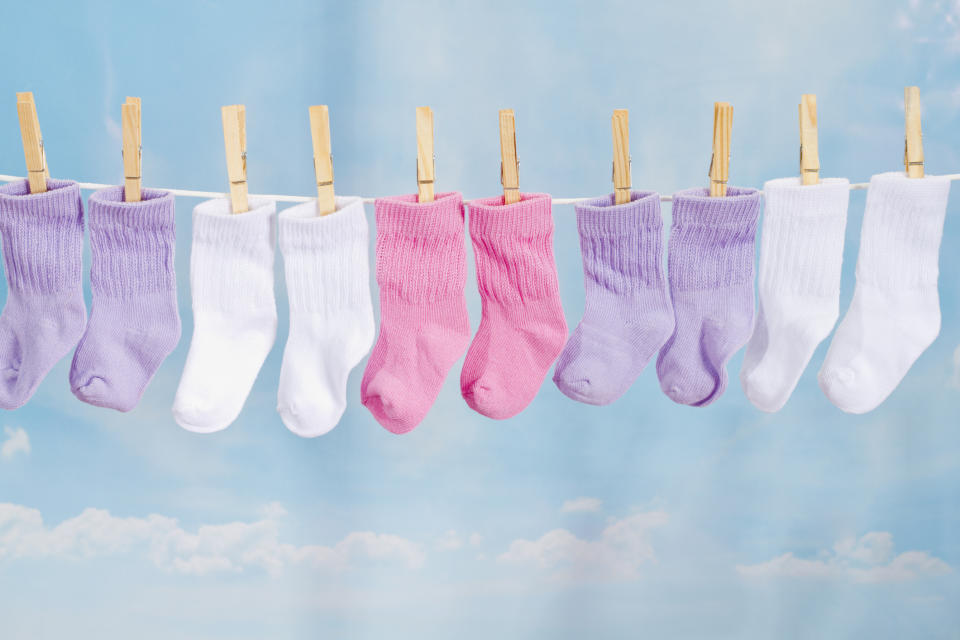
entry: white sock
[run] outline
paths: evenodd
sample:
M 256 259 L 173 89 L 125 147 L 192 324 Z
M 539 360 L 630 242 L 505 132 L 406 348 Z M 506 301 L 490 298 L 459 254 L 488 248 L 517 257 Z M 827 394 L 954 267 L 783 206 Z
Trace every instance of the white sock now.
M 940 314 L 937 284 L 939 250 L 950 183 L 948 178 L 931 176 L 913 179 L 900 172 L 875 175 L 871 178 L 862 228 L 856 276 L 857 282 L 851 306 L 836 332 L 819 375 L 820 386 L 834 405 L 846 412 L 865 413 L 880 405 L 897 386 L 914 362 L 939 334 Z
M 361 199 L 337 197 L 337 211 L 325 216 L 317 216 L 315 200 L 289 208 L 279 214 L 280 245 L 283 254 L 290 311 L 290 331 L 284 352 L 279 384 L 278 410 L 285 425 L 293 432 L 304 437 L 320 436 L 336 426 L 346 407 L 346 391 L 348 375 L 370 349 L 375 331 L 369 284 L 368 224 Z
M 759 266 L 759 311 L 754 332 L 747 346 L 740 378 L 747 397 L 759 410 L 777 412 L 785 405 L 818 345 L 829 335 L 838 317 L 842 255 L 849 197 L 849 183 L 847 179 L 828 178 L 815 185 L 802 186 L 799 177 L 768 181 L 764 186 L 765 205 Z
M 210 200 L 196 206 L 193 213 L 193 240 L 191 256 L 191 288 L 194 319 L 194 331 L 185 367 L 174 402 L 173 413 L 177 423 L 190 431 L 208 433 L 224 429 L 237 418 L 261 367 L 274 342 L 277 324 L 273 277 L 275 246 L 275 203 L 266 199 L 250 198 L 250 211 L 232 215 L 230 202 L 225 199 Z

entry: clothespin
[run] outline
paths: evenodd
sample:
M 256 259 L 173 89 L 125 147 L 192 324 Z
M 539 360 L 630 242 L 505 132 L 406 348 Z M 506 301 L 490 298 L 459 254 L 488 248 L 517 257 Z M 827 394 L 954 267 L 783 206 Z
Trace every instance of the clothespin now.
M 501 157 L 501 181 L 504 193 L 504 204 L 512 204 L 520 201 L 517 149 L 516 144 L 515 121 L 514 113 L 512 109 L 499 110 L 499 122 Z
M 904 93 L 905 115 L 905 149 L 904 160 L 906 172 L 909 178 L 924 178 L 924 158 L 922 142 L 920 96 L 919 88 L 915 86 L 905 88 Z
M 632 185 L 631 180 L 631 159 L 629 149 L 629 118 L 627 109 L 618 109 L 613 111 L 612 120 L 613 150 L 613 164 L 612 179 L 614 184 L 615 204 L 622 204 L 630 202 Z
M 800 164 L 801 184 L 806 185 L 814 185 L 819 183 L 819 165 L 816 98 L 815 94 L 803 94 L 799 108 L 800 154 Z
M 726 195 L 728 178 L 733 107 L 727 102 L 716 102 L 714 112 L 712 156 L 709 172 L 710 182 L 709 192 L 711 197 L 721 197 Z
M 125 102 L 122 106 L 122 153 L 124 169 L 124 200 L 128 202 L 137 202 L 141 200 L 142 137 L 141 132 L 141 99 L 136 97 L 127 97 Z
M 417 166 L 418 202 L 434 202 L 435 176 L 435 164 L 433 126 L 433 115 L 430 107 L 416 107 Z
M 328 105 L 317 105 L 309 107 L 309 113 L 313 152 L 313 160 L 318 198 L 317 199 L 317 214 L 321 216 L 329 214 L 336 210 L 333 168 L 329 121 Z
M 32 92 L 18 92 L 17 97 L 17 108 L 27 169 L 29 189 L 31 193 L 41 193 L 46 192 L 46 180 L 49 176 L 38 118 Z
M 232 208 L 234 215 L 248 211 L 248 195 L 246 162 L 245 105 L 230 105 L 222 107 L 222 119 L 228 175 Z

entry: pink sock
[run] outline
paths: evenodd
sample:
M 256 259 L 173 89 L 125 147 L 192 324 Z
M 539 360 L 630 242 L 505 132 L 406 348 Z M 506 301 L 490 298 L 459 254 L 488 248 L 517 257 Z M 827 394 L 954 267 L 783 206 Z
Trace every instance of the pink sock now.
M 522 194 L 520 202 L 504 206 L 502 196 L 470 201 L 470 232 L 475 254 L 479 288 L 482 301 L 482 318 L 480 326 L 467 354 L 461 375 L 461 388 L 463 396 L 471 408 L 490 418 L 505 419 L 518 414 L 532 401 L 552 364 L 564 345 L 567 329 L 561 305 L 558 281 L 552 246 L 553 225 L 550 196 L 546 194 Z
M 433 403 L 451 366 L 459 359 L 469 340 L 470 330 L 465 298 L 466 261 L 464 231 L 464 214 L 461 193 L 439 193 L 433 202 L 419 203 L 415 194 L 377 199 L 375 204 L 377 233 L 376 254 L 376 277 L 380 290 L 380 333 L 363 375 L 361 386 L 362 402 L 388 431 L 399 434 L 408 432 L 423 420 Z

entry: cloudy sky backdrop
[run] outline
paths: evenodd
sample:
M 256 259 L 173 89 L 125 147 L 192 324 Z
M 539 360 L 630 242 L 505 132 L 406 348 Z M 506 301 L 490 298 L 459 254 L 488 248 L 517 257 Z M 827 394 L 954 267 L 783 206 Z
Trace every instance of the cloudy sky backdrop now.
M 274 410 L 287 315 L 280 260 L 276 275 L 281 331 L 241 417 L 225 432 L 203 436 L 180 430 L 169 411 L 192 333 L 188 277 L 192 199 L 178 199 L 178 279 L 184 336 L 135 411 L 123 415 L 81 404 L 68 391 L 68 358 L 55 368 L 26 408 L 0 416 L 0 636 L 7 638 L 585 638 L 956 637 L 960 591 L 960 222 L 956 196 L 948 209 L 941 264 L 943 331 L 889 400 L 871 415 L 844 416 L 823 397 L 814 378 L 827 346 L 822 346 L 785 409 L 772 417 L 752 409 L 735 381 L 741 358 L 730 363 L 732 382 L 725 396 L 705 410 L 676 406 L 662 395 L 651 367 L 614 406 L 576 405 L 547 383 L 524 414 L 502 423 L 472 413 L 459 396 L 457 365 L 425 423 L 401 438 L 383 431 L 358 402 L 359 367 L 351 378 L 348 412 L 333 433 L 308 442 L 286 431 Z M 960 173 L 960 1 L 687 2 L 276 2 L 18 3 L 1 20 L 0 174 L 24 174 L 13 92 L 34 91 L 53 176 L 105 183 L 121 181 L 119 107 L 127 94 L 143 97 L 144 184 L 210 190 L 227 189 L 219 106 L 247 104 L 249 186 L 254 193 L 313 193 L 308 105 L 329 103 L 338 193 L 378 196 L 415 191 L 415 106 L 432 105 L 435 115 L 438 188 L 477 197 L 499 192 L 497 108 L 515 108 L 522 188 L 562 197 L 599 195 L 610 191 L 610 115 L 613 108 L 630 108 L 634 186 L 664 192 L 706 184 L 713 100 L 734 104 L 731 180 L 747 187 L 797 172 L 797 105 L 801 93 L 817 93 L 822 174 L 860 181 L 903 165 L 903 86 L 920 85 L 928 172 Z M 555 248 L 568 325 L 574 327 L 583 309 L 583 283 L 572 206 L 557 207 Z M 841 298 L 843 310 L 852 296 L 864 193 L 852 193 Z M 467 294 L 473 327 L 479 323 L 479 301 L 471 274 Z

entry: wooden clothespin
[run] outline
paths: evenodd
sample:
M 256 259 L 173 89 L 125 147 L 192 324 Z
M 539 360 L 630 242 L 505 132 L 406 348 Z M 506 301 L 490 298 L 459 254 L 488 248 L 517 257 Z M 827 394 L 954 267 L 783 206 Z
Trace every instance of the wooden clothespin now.
M 800 154 L 800 164 L 801 184 L 806 185 L 815 185 L 819 183 L 819 167 L 816 97 L 814 94 L 803 94 L 799 108 Z
M 141 200 L 142 135 L 141 130 L 141 99 L 136 97 L 127 97 L 125 102 L 122 106 L 122 153 L 124 169 L 124 200 L 128 202 L 137 202 Z
M 430 107 L 416 107 L 417 167 L 418 202 L 434 202 L 435 188 L 435 164 L 433 126 L 433 115 Z
M 222 118 L 228 176 L 230 184 L 230 194 L 233 214 L 238 214 L 248 211 L 248 188 L 247 183 L 246 158 L 245 105 L 230 105 L 222 107 Z
M 46 192 L 46 180 L 49 176 L 38 118 L 32 92 L 18 92 L 17 97 L 17 108 L 27 169 L 29 189 L 31 193 L 41 193 Z
M 630 202 L 632 185 L 631 180 L 631 159 L 629 149 L 629 118 L 627 109 L 618 109 L 613 111 L 612 120 L 613 150 L 613 166 L 612 179 L 614 184 L 615 204 L 624 204 Z
M 904 93 L 905 115 L 905 151 L 904 160 L 906 172 L 909 178 L 924 178 L 924 158 L 922 140 L 921 117 L 920 97 L 919 88 L 915 86 L 905 88 Z
M 714 112 L 712 156 L 709 173 L 710 181 L 710 197 L 721 197 L 726 195 L 728 178 L 733 107 L 727 102 L 716 102 Z
M 515 121 L 514 113 L 512 109 L 499 110 L 499 122 L 501 157 L 501 181 L 504 193 L 504 204 L 512 204 L 520 201 L 517 149 L 516 144 Z
M 333 213 L 336 209 L 333 168 L 329 121 L 329 111 L 327 105 L 317 105 L 309 107 L 309 113 L 313 152 L 313 160 L 317 192 L 317 214 L 321 216 Z

